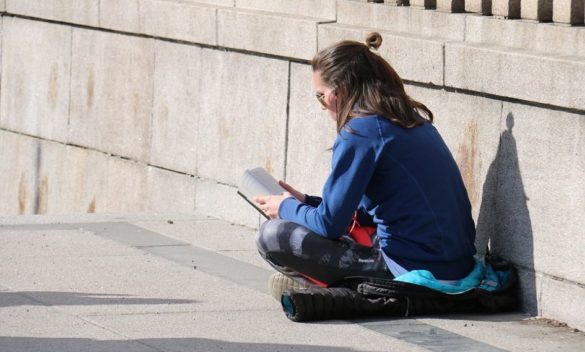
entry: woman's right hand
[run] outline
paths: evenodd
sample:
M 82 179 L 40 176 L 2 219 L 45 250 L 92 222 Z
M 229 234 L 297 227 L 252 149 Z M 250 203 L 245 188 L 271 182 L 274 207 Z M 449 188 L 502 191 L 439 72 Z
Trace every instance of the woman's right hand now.
M 280 179 L 279 183 L 281 187 L 282 187 L 294 197 L 298 200 L 303 203 L 305 202 L 305 194 L 297 190 L 290 185 L 281 180 Z

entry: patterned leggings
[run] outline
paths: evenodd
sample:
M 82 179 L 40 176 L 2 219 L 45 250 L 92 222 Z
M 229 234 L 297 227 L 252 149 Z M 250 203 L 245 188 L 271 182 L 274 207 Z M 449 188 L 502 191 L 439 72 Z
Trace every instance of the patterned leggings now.
M 260 255 L 277 270 L 289 276 L 302 276 L 321 286 L 342 286 L 351 287 L 370 278 L 378 278 L 393 279 L 392 275 L 387 268 L 377 240 L 374 239 L 372 248 L 357 244 L 349 235 L 342 236 L 340 240 L 329 240 L 296 223 L 283 220 L 267 220 L 260 228 L 256 238 L 256 242 Z

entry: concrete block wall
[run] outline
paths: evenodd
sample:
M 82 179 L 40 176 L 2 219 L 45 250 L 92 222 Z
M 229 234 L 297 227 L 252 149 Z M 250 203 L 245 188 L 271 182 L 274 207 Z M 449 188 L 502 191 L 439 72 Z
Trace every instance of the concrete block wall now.
M 340 39 L 362 40 L 367 32 L 377 30 L 385 37 L 380 52 L 406 81 L 407 92 L 434 111 L 437 125 L 458 163 L 470 196 L 477 227 L 477 247 L 481 252 L 486 245 L 518 266 L 521 276 L 523 309 L 585 330 L 585 307 L 563 304 L 585 300 L 582 248 L 585 212 L 585 97 L 581 82 L 585 72 L 585 28 L 457 12 L 462 2 L 439 2 L 443 11 L 423 10 L 440 5 L 435 1 L 409 1 L 413 7 L 348 0 L 128 0 L 9 0 L 1 1 L 0 156 L 0 215 L 105 212 L 200 212 L 256 228 L 262 219 L 234 193 L 242 170 L 260 165 L 309 194 L 319 194 L 328 171 L 335 131 L 314 97 L 309 60 L 318 50 Z M 464 1 L 464 5 L 484 14 L 496 13 L 499 5 L 514 10 L 514 1 Z M 551 2 L 535 1 L 525 11 L 542 17 Z

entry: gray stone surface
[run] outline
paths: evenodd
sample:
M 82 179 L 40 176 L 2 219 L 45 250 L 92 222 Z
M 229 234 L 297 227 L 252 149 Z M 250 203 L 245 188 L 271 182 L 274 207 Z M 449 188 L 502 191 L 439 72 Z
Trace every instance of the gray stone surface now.
M 515 19 L 520 18 L 520 6 L 521 0 L 492 0 L 492 13 L 494 16 L 507 18 L 508 19 Z
M 107 185 L 104 194 L 107 200 L 106 210 L 116 212 L 138 212 L 147 210 L 149 193 L 147 189 L 147 166 L 140 163 L 119 158 L 113 157 L 108 159 L 107 172 Z
M 142 22 L 142 30 L 147 34 L 160 37 L 176 39 L 205 44 L 217 45 L 216 31 L 217 13 L 217 8 L 213 6 L 193 3 L 157 0 L 143 0 L 140 4 L 141 8 Z
M 49 186 L 48 207 L 51 214 L 90 213 L 107 211 L 109 203 L 106 195 L 108 184 L 108 158 L 106 154 L 72 146 L 67 146 L 64 150 L 57 147 L 51 148 L 52 153 L 47 155 L 45 159 L 49 161 L 44 163 L 44 169 L 48 174 L 51 182 Z M 57 169 L 55 165 L 63 165 Z M 122 193 L 119 197 L 126 197 Z
M 102 222 L 110 223 L 113 222 L 135 222 L 140 221 L 146 223 L 154 221 L 170 221 L 191 221 L 195 222 L 203 220 L 217 219 L 198 213 L 182 213 L 154 212 L 116 213 L 116 214 L 104 212 L 103 213 L 61 214 L 48 216 L 42 215 L 0 216 L 0 223 L 2 230 L 15 229 L 36 231 L 40 229 L 46 229 L 48 225 L 55 228 L 60 228 L 66 230 L 76 229 L 78 224 L 87 222 L 94 224 Z
M 469 42 L 513 47 L 516 48 L 553 53 L 559 55 L 566 55 L 585 56 L 585 28 L 560 26 L 552 24 L 539 23 L 527 21 L 512 21 L 490 17 L 466 16 L 466 35 L 465 40 Z
M 443 70 L 444 66 L 443 57 L 443 42 L 425 37 L 401 33 L 386 31 L 380 31 L 383 38 L 382 46 L 376 51 L 389 62 L 403 79 L 439 85 L 443 85 Z M 365 42 L 366 35 L 375 29 L 335 24 L 319 25 L 319 51 L 336 42 L 342 40 L 354 40 L 360 42 Z
M 320 196 L 323 185 L 330 171 L 331 165 L 332 152 L 328 149 L 332 147 L 337 134 L 335 124 L 321 107 L 315 96 L 312 80 L 312 71 L 309 65 L 292 63 L 291 68 L 291 81 L 289 133 L 287 152 L 286 181 L 303 193 Z
M 195 345 L 205 351 L 217 350 L 254 352 L 285 351 L 304 351 L 313 352 L 388 351 L 391 345 L 393 350 L 414 351 L 425 351 L 423 348 L 397 340 L 390 342 L 384 336 L 352 324 L 333 322 L 307 325 L 290 323 L 281 313 L 275 302 L 271 302 L 273 310 L 228 311 L 224 310 L 183 314 L 163 315 L 149 314 L 142 317 L 132 316 L 104 316 L 91 318 L 98 324 L 109 326 L 124 332 L 133 339 L 143 340 L 164 351 L 191 351 Z M 153 328 L 157 330 L 161 338 L 150 341 L 146 339 L 152 335 Z M 200 324 L 203 320 L 207 324 Z
M 573 78 L 585 75 L 585 58 L 573 57 L 562 57 L 523 50 L 473 44 L 447 43 L 445 49 L 445 86 L 460 88 L 541 103 L 577 109 L 585 109 L 585 92 L 581 88 L 581 84 Z M 478 66 L 478 61 L 483 64 Z
M 237 193 L 237 188 L 232 186 L 221 184 L 214 180 L 196 179 L 195 204 L 195 208 L 199 213 L 215 216 L 233 223 L 244 225 L 253 228 L 258 228 L 261 220 L 266 220 L 259 213 L 240 196 Z
M 65 142 L 67 138 L 67 129 L 70 93 L 69 89 L 71 65 L 70 53 L 71 49 L 71 28 L 64 26 L 10 17 L 3 17 L 2 40 L 2 65 L 0 121 L 0 126 L 7 129 L 45 138 Z
M 34 208 L 36 187 L 38 158 L 41 146 L 40 141 L 11 132 L 0 130 L 0 161 L 0 197 L 2 200 L 0 203 L 0 213 L 4 215 L 14 215 L 31 214 Z
M 559 329 L 552 324 L 548 325 L 526 315 L 522 315 L 518 313 L 510 313 L 491 316 L 481 316 L 477 315 L 463 316 L 457 321 L 457 325 L 465 329 L 466 336 L 481 341 L 489 343 L 496 347 L 500 348 L 507 351 L 517 350 L 530 351 L 558 351 L 563 350 L 578 351 L 582 348 L 580 340 L 574 339 L 576 333 L 569 329 Z M 428 324 L 453 331 L 446 321 L 439 318 L 431 317 L 419 320 Z M 518 319 L 522 320 L 513 326 L 513 330 L 510 330 L 510 322 Z M 512 334 L 515 338 L 510 338 Z
M 218 34 L 218 45 L 227 47 L 299 59 L 310 60 L 316 52 L 317 44 L 317 25 L 321 20 L 312 18 L 250 10 L 222 8 L 218 10 L 217 30 Z
M 585 225 L 585 187 L 584 183 L 585 167 L 585 144 L 583 138 L 585 123 L 583 116 L 516 104 L 504 103 L 502 113 L 502 139 L 497 158 L 498 178 L 495 199 L 496 217 L 500 220 L 496 223 L 494 235 L 491 241 L 493 248 L 505 257 L 526 268 L 579 283 L 585 283 L 585 274 L 579 268 L 585 264 L 580 248 L 583 241 L 582 230 Z
M 236 0 L 235 6 L 238 8 L 275 12 L 301 16 L 318 18 L 331 20 L 335 20 L 336 16 L 336 0 L 298 0 L 294 1 L 286 0 Z
M 160 212 L 182 212 L 187 213 L 195 210 L 195 180 L 193 176 L 183 174 L 154 167 L 148 167 L 147 171 L 148 199 L 149 203 L 146 207 L 149 211 Z
M 158 221 L 154 222 L 138 221 L 132 223 L 137 226 L 176 240 L 195 245 L 201 248 L 217 252 L 240 251 L 256 251 L 255 238 L 256 232 L 253 228 L 238 225 L 230 224 L 225 221 L 217 219 L 202 219 L 197 221 L 189 220 L 179 220 L 172 223 Z
M 137 33 L 141 33 L 140 13 L 141 5 L 141 0 L 128 0 L 124 1 L 114 0 L 99 0 L 99 26 L 103 28 L 124 31 Z
M 295 324 L 286 319 L 278 305 L 263 289 L 240 279 L 252 273 L 244 262 L 238 270 L 217 263 L 212 267 L 204 267 L 211 260 L 222 260 L 219 251 L 198 249 L 197 245 L 204 237 L 192 238 L 187 245 L 133 248 L 134 239 L 126 240 L 137 227 L 126 223 L 105 223 L 106 230 L 95 235 L 90 229 L 99 230 L 96 223 L 76 223 L 77 230 L 59 230 L 61 218 L 52 218 L 54 225 L 46 217 L 35 222 L 45 223 L 43 229 L 27 230 L 27 225 L 0 226 L 0 240 L 3 248 L 14 248 L 3 260 L 5 264 L 0 269 L 0 278 L 3 284 L 0 293 L 0 350 L 23 351 L 51 350 L 66 351 L 151 351 L 190 351 L 194 350 L 257 351 L 291 350 L 320 352 L 329 351 L 450 351 L 549 350 L 580 351 L 585 340 L 584 333 L 541 323 L 518 314 L 436 316 L 427 318 L 374 319 L 355 321 L 327 321 L 314 324 Z M 229 248 L 230 237 L 226 235 L 238 229 L 226 223 L 193 214 L 182 219 L 181 228 L 167 222 L 168 216 L 154 216 L 148 222 L 138 221 L 172 234 L 173 230 L 202 233 L 211 226 L 225 238 L 217 243 L 218 247 Z M 194 268 L 184 263 L 189 252 L 192 248 Z M 253 280 L 271 272 L 258 267 Z M 94 215 L 95 219 L 103 220 L 103 216 Z
M 0 11 L 5 11 L 6 9 L 6 0 L 0 0 Z
M 76 147 L 65 147 L 61 145 L 43 145 L 42 154 L 43 158 L 41 170 L 42 182 L 47 182 L 45 202 L 39 201 L 39 211 L 44 210 L 42 205 L 46 203 L 46 211 L 52 214 L 87 213 L 116 211 L 121 212 L 135 212 L 144 211 L 149 208 L 149 201 L 157 199 L 157 190 L 148 189 L 147 166 L 131 161 L 109 156 L 103 153 Z M 41 187 L 38 193 L 42 195 L 45 188 Z
M 99 20 L 99 0 L 6 0 L 6 11 L 9 13 L 52 20 L 91 26 L 98 26 Z
M 146 162 L 149 153 L 154 65 L 154 40 L 120 35 L 111 33 L 75 28 L 73 32 L 73 52 L 71 85 L 72 89 L 69 134 L 69 139 L 71 143 Z
M 38 153 L 35 154 L 34 159 L 36 163 L 35 167 L 28 171 L 35 174 L 34 188 L 34 195 L 31 213 L 36 214 L 41 214 L 58 213 L 61 211 L 71 211 L 71 200 L 75 197 L 71 192 L 71 185 L 61 177 L 66 175 L 68 168 L 66 164 L 66 145 L 59 143 L 54 143 L 41 140 L 39 146 Z M 30 142 L 35 143 L 35 139 Z
M 527 1 L 525 0 L 520 2 L 521 19 L 524 19 L 540 21 L 552 21 L 552 14 L 553 0 L 533 0 Z
M 201 51 L 199 47 L 175 44 L 161 41 L 157 41 L 155 46 L 156 52 L 155 60 L 156 64 L 154 78 L 154 101 L 152 121 L 152 134 L 150 164 L 194 175 L 198 172 L 196 167 L 198 123 L 200 116 L 200 100 L 202 95 L 201 91 L 206 89 L 206 85 L 201 84 Z
M 288 81 L 288 62 L 279 60 L 211 49 L 203 49 L 202 54 L 201 78 L 200 107 L 199 132 L 197 136 L 197 174 L 203 178 L 215 180 L 221 183 L 236 185 L 245 169 L 263 166 L 277 179 L 283 177 L 284 167 L 284 154 Z
M 26 297 L 28 293 L 11 292 L 0 294 L 0 305 L 2 312 L 0 316 L 0 330 L 3 335 L 0 339 L 0 351 L 14 351 L 31 352 L 35 351 L 90 352 L 108 351 L 151 352 L 158 351 L 145 345 L 138 341 L 131 341 L 126 337 L 120 334 L 99 326 L 92 322 L 85 319 L 71 315 L 51 307 L 46 307 Z
M 57 230 L 49 227 L 43 230 L 31 231 L 10 230 L 6 231 L 0 227 L 0 254 L 6 262 L 21 259 L 31 260 L 35 258 L 66 257 L 128 256 L 137 255 L 144 255 L 142 251 L 128 247 L 122 246 L 115 242 L 104 238 L 98 237 L 86 230 L 81 228 L 69 230 Z
M 566 24 L 583 24 L 584 20 L 584 2 L 579 0 L 554 0 L 553 3 L 553 18 L 552 18 L 555 23 Z
M 173 220 L 172 223 L 168 222 L 154 221 L 137 221 L 132 223 L 138 226 L 161 234 L 177 240 L 192 244 L 203 249 L 209 250 L 230 258 L 268 270 L 273 270 L 258 254 L 255 242 L 256 230 L 251 228 L 232 224 L 227 225 L 225 221 L 205 219 L 195 221 L 190 219 Z
M 566 322 L 570 325 L 583 331 L 585 330 L 585 322 L 582 321 L 585 314 L 585 309 L 582 305 L 573 303 L 585 301 L 585 295 L 583 285 L 573 282 L 567 281 L 554 277 L 543 275 L 537 275 L 537 279 L 539 290 L 539 307 L 538 314 L 544 316 Z
M 492 233 L 495 220 L 492 206 L 488 203 L 483 203 L 481 199 L 493 194 L 495 187 L 496 175 L 491 171 L 491 166 L 495 159 L 500 137 L 500 128 L 499 121 L 501 114 L 501 102 L 485 98 L 453 93 L 442 90 L 425 88 L 411 85 L 406 85 L 406 91 L 412 98 L 426 105 L 434 113 L 434 124 L 442 136 L 459 166 L 469 197 L 472 207 L 472 213 L 478 227 L 477 242 L 477 249 L 482 252 L 487 244 L 487 237 Z
M 415 8 L 391 6 L 387 4 L 367 3 L 343 0 L 338 2 L 337 15 L 337 23 L 343 24 L 400 32 L 409 33 L 415 35 L 456 40 L 464 40 L 465 24 L 465 14 L 452 14 L 436 11 L 423 11 Z

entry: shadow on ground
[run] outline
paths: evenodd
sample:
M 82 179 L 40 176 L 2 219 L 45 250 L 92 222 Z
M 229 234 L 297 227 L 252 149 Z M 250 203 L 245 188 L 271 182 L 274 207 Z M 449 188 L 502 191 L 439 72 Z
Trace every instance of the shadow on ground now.
M 354 350 L 347 348 L 325 346 L 267 343 L 247 343 L 198 338 L 167 338 L 124 340 L 99 340 L 84 338 L 44 338 L 22 337 L 0 337 L 0 351 L 17 351 L 21 352 L 44 351 L 75 352 L 82 351 L 89 352 L 98 351 L 121 352 L 146 351 L 171 351 L 175 352 L 188 351 L 232 351 L 243 352 L 247 351 L 262 352 L 287 351 L 328 352 L 349 352 Z

